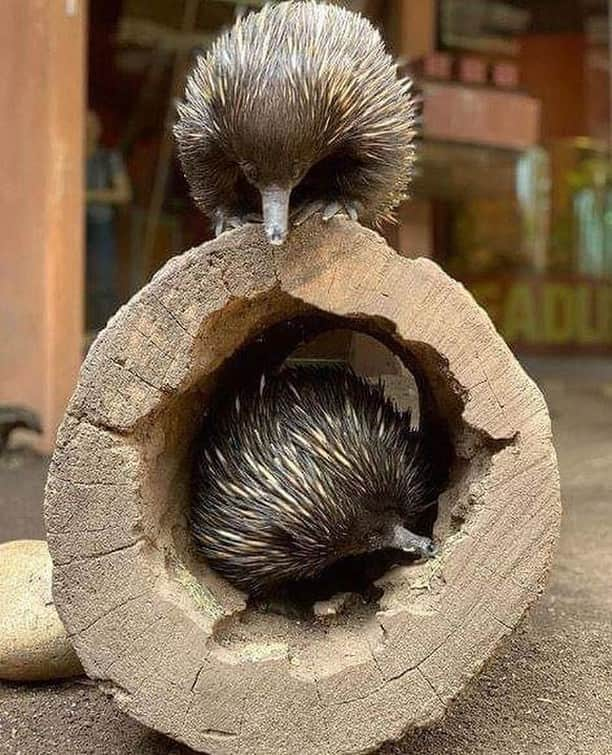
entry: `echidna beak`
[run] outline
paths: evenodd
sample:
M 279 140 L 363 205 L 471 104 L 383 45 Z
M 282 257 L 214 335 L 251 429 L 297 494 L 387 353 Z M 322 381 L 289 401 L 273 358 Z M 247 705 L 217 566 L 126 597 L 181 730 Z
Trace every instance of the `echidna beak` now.
M 436 556 L 438 552 L 437 546 L 427 537 L 420 536 L 414 533 L 400 525 L 393 526 L 393 528 L 390 540 L 390 546 L 408 552 L 415 553 L 420 556 L 428 559 Z
M 262 201 L 262 208 L 265 233 L 270 243 L 276 246 L 282 245 L 288 233 L 289 211 L 289 204 L 291 192 L 291 188 L 287 188 L 273 185 L 261 189 Z

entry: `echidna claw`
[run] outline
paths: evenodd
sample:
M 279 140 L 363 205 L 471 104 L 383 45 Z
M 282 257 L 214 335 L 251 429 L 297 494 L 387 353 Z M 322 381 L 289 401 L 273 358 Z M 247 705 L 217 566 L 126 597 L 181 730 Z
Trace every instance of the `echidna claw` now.
M 295 226 L 299 226 L 315 214 L 322 211 L 326 204 L 321 200 L 318 201 L 308 202 L 300 206 L 292 213 L 291 218 L 292 224 Z
M 350 202 L 345 206 L 349 215 L 349 218 L 354 221 L 358 221 L 360 206 L 357 202 Z
M 327 204 L 322 216 L 325 222 L 338 215 L 343 215 L 354 221 L 358 220 L 359 210 L 358 202 L 348 199 L 341 199 Z
M 299 226 L 313 215 L 320 212 L 322 217 L 323 221 L 327 222 L 334 217 L 342 215 L 354 221 L 358 220 L 359 210 L 358 203 L 349 199 L 340 199 L 327 202 L 322 200 L 305 203 L 297 209 L 292 216 L 292 222 L 294 226 Z
M 242 218 L 237 216 L 233 216 L 226 219 L 225 223 L 227 230 L 232 230 L 240 227 L 244 225 L 246 221 Z
M 219 215 L 215 227 L 215 234 L 217 237 L 225 232 L 239 228 L 248 223 L 262 223 L 263 219 L 262 215 L 255 213 L 247 213 L 243 215 L 235 215 L 229 216 Z
M 322 215 L 323 221 L 328 221 L 335 216 L 343 212 L 343 207 L 341 203 L 337 201 L 333 201 L 326 205 L 323 211 Z
M 218 219 L 215 228 L 215 234 L 217 237 L 228 231 L 241 227 L 245 223 L 237 216 L 233 216 L 229 217 L 222 217 Z

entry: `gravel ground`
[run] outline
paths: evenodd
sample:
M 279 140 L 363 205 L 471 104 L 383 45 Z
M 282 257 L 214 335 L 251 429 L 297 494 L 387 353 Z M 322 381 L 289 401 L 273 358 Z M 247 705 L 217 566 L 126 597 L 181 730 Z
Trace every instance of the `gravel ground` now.
M 612 569 L 612 532 L 610 510 L 612 483 L 612 363 L 580 363 L 580 368 L 552 361 L 528 365 L 539 378 L 550 404 L 561 471 L 565 512 L 560 546 L 547 592 L 467 691 L 451 706 L 444 720 L 431 728 L 414 732 L 399 745 L 383 748 L 384 755 L 610 755 L 612 751 L 612 619 L 612 593 L 609 586 Z M 184 755 L 190 751 L 124 717 L 87 679 L 63 684 L 33 685 L 0 684 L 0 752 L 12 755 L 100 755 L 105 754 Z M 31 454 L 14 453 L 0 463 L 0 541 L 44 536 L 40 506 L 47 461 Z

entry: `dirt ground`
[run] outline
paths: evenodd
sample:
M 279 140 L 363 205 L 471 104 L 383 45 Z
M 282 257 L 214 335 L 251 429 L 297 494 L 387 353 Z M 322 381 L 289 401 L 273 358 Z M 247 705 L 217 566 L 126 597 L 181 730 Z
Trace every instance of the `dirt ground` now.
M 612 591 L 609 586 L 612 564 L 612 362 L 539 362 L 526 365 L 545 391 L 551 410 L 560 465 L 565 509 L 560 547 L 547 592 L 478 678 L 450 708 L 444 720 L 431 728 L 411 733 L 401 744 L 383 748 L 384 755 L 608 755 L 612 754 Z M 12 755 L 100 755 L 105 754 L 184 755 L 190 751 L 124 717 L 87 679 L 60 684 L 34 685 L 0 684 L 0 752 Z M 40 507 L 46 467 L 45 460 L 30 454 L 13 454 L 0 462 L 0 540 L 44 537 Z

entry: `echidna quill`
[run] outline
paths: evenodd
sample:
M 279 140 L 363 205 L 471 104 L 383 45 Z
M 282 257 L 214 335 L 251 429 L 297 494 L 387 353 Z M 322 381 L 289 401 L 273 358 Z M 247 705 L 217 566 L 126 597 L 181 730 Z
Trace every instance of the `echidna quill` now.
M 182 166 L 197 205 L 216 222 L 217 234 L 263 214 L 264 230 L 271 244 L 282 244 L 287 235 L 290 215 L 295 225 L 319 210 L 326 220 L 341 212 L 372 225 L 392 217 L 392 210 L 404 197 L 413 169 L 416 110 L 409 80 L 398 78 L 397 67 L 385 50 L 381 37 L 368 20 L 356 13 L 320 2 L 282 2 L 242 18 L 197 61 L 187 83 L 184 101 L 178 105 L 179 118 L 174 130 Z
M 289 367 L 219 403 L 208 416 L 196 450 L 191 522 L 196 544 L 211 566 L 240 588 L 256 595 L 289 580 L 313 577 L 342 557 L 392 548 L 430 557 L 436 553 L 432 541 L 409 530 L 420 512 L 437 498 L 439 486 L 431 461 L 431 448 L 423 431 L 411 429 L 409 413 L 400 413 L 386 397 L 382 385 L 373 385 L 344 368 Z

